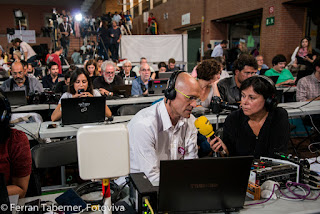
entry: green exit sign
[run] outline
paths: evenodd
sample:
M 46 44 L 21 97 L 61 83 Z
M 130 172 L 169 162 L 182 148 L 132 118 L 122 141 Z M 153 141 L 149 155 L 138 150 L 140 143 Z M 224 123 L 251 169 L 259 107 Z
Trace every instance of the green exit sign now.
M 266 19 L 266 26 L 269 26 L 274 25 L 275 21 L 275 17 L 269 17 L 267 18 Z

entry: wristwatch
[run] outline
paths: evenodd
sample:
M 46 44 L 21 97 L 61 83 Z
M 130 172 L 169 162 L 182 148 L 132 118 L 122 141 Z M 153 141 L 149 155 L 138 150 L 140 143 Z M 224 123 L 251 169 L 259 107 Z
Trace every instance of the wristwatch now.
M 112 96 L 112 92 L 110 92 L 109 91 L 108 96 Z

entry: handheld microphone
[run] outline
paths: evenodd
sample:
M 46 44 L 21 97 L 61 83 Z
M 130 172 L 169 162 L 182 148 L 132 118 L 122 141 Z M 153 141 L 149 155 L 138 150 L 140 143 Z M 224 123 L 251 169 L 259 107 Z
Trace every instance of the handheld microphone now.
M 213 139 L 217 136 L 214 135 L 213 127 L 211 123 L 209 121 L 205 116 L 200 116 L 202 117 L 197 118 L 194 124 L 195 124 L 195 126 L 199 132 L 201 134 L 208 138 Z M 221 146 L 218 150 L 224 154 L 226 154 L 226 153 Z

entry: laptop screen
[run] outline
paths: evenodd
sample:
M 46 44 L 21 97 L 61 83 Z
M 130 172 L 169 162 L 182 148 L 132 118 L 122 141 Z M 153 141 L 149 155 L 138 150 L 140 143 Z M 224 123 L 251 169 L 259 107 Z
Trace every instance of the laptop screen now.
M 178 160 L 160 161 L 160 168 L 159 203 L 159 211 L 164 212 L 182 212 L 207 211 L 233 211 L 242 208 L 244 204 L 248 182 L 253 156 L 248 156 L 244 157 L 210 158 L 206 159 Z
M 24 89 L 23 91 L 12 91 L 4 92 L 4 93 L 8 100 L 11 106 L 18 106 L 27 105 L 27 100 Z
M 62 125 L 66 125 L 77 124 L 87 123 L 104 122 L 105 118 L 105 110 L 106 102 L 104 97 L 84 97 L 82 98 L 77 98 L 61 99 L 62 117 Z
M 131 91 L 132 85 L 117 85 L 113 86 L 113 92 L 114 94 L 119 96 L 120 95 L 125 96 L 123 97 L 127 97 L 131 96 Z
M 280 76 L 268 76 L 268 78 L 269 78 L 274 82 L 272 83 L 276 84 L 279 77 Z
M 167 78 L 168 80 L 170 78 L 173 72 L 162 72 L 164 73 L 159 73 L 159 79 Z

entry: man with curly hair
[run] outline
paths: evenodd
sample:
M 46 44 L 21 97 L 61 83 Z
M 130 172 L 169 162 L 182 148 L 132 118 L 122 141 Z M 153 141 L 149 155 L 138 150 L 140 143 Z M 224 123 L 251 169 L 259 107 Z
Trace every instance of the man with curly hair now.
M 241 100 L 240 87 L 242 82 L 248 78 L 254 75 L 256 75 L 258 66 L 257 62 L 253 56 L 245 55 L 247 54 L 243 54 L 234 62 L 233 67 L 233 76 L 222 80 L 218 82 L 218 87 L 222 100 L 227 102 L 230 103 L 236 103 L 240 101 Z

